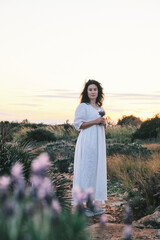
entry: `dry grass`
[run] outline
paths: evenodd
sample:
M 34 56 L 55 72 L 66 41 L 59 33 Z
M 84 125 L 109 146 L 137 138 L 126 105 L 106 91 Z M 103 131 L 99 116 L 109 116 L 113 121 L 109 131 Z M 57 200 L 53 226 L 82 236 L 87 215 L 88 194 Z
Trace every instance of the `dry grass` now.
M 152 155 L 151 155 L 148 160 L 137 157 L 135 160 L 135 157 L 129 156 L 119 155 L 115 155 L 107 158 L 108 177 L 111 181 L 116 180 L 121 180 L 123 184 L 128 190 L 132 190 L 137 184 L 138 183 L 143 187 L 147 188 L 146 182 L 153 176 L 155 176 L 155 174 L 160 173 L 160 152 L 154 151 Z M 150 145 L 150 149 L 159 149 L 160 145 L 156 144 L 156 146 L 153 146 L 153 143 L 151 147 Z
M 21 127 L 20 130 L 13 133 L 13 138 L 15 142 L 20 140 L 21 139 L 25 136 L 26 136 L 27 131 L 31 128 L 25 127 Z
M 160 154 L 160 143 L 152 143 L 148 144 L 144 144 L 142 145 L 150 150 L 154 151 L 155 152 L 159 152 Z

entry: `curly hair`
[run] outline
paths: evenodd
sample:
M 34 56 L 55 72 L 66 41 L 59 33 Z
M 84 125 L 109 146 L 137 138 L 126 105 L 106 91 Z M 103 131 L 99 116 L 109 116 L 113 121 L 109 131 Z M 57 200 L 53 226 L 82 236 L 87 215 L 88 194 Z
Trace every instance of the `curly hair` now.
M 98 81 L 89 79 L 85 84 L 84 88 L 80 95 L 80 103 L 89 103 L 90 101 L 89 97 L 88 96 L 87 90 L 89 85 L 94 84 L 97 86 L 98 90 L 98 96 L 96 100 L 96 104 L 97 102 L 98 106 L 102 106 L 103 100 L 104 100 L 104 96 L 103 89 L 101 85 Z

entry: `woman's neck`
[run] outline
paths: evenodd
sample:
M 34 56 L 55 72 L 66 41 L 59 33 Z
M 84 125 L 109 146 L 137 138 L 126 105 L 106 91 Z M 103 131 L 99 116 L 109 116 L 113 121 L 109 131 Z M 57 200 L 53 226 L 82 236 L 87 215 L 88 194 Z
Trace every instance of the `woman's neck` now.
M 91 99 L 90 102 L 91 105 L 96 106 L 96 100 L 95 99 Z

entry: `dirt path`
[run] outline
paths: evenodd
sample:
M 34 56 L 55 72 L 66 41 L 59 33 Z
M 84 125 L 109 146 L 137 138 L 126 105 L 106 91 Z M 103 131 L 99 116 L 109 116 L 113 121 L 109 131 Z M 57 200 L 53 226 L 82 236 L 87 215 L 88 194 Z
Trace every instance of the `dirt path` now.
M 122 197 L 117 197 L 113 194 L 108 197 L 108 198 L 105 209 L 106 209 L 106 214 L 108 219 L 108 223 L 104 226 L 100 226 L 100 217 L 102 216 L 96 216 L 90 219 L 89 225 L 87 229 L 91 234 L 91 240 L 122 240 L 124 236 L 124 232 L 125 226 L 123 223 L 123 217 L 124 209 L 126 202 Z M 142 240 L 146 240 L 148 239 L 152 240 L 156 239 L 160 239 L 160 232 L 156 229 L 149 228 L 145 228 L 141 229 L 136 227 L 132 223 L 132 239 Z
M 124 230 L 125 226 L 123 222 L 123 217 L 124 209 L 126 202 L 125 198 L 126 194 L 122 194 L 112 193 L 113 194 L 108 194 L 108 200 L 106 201 L 105 208 L 106 209 L 105 213 L 107 216 L 108 221 L 106 225 L 104 226 L 100 226 L 100 219 L 101 215 L 89 218 L 88 221 L 87 231 L 89 231 L 91 235 L 91 239 L 89 240 L 122 240 L 124 236 Z M 145 228 L 141 229 L 136 227 L 132 224 L 132 239 L 135 240 L 156 240 L 160 239 L 160 230 L 149 228 Z M 67 179 L 68 177 L 71 181 L 73 178 L 72 174 L 64 174 Z

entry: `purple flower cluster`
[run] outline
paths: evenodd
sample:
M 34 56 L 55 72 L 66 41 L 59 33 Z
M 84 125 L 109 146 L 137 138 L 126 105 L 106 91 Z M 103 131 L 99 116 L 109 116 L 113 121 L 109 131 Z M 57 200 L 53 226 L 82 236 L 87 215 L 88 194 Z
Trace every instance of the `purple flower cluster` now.
M 101 226 L 105 226 L 108 221 L 107 214 L 106 216 L 105 214 L 101 216 L 100 219 L 100 224 Z
M 11 171 L 11 175 L 12 181 L 14 185 L 14 188 L 17 198 L 22 199 L 24 196 L 25 186 L 25 182 L 23 174 L 23 165 L 21 163 L 17 162 L 12 168 Z
M 76 208 L 79 211 L 77 212 L 83 213 L 84 211 L 84 204 L 86 201 L 86 206 L 91 209 L 95 207 L 95 205 L 93 203 L 94 192 L 92 188 L 89 188 L 85 191 L 84 191 L 79 187 L 77 186 L 72 189 L 73 193 L 73 197 L 75 202 Z
M 132 230 L 131 226 L 132 222 L 132 212 L 130 207 L 128 206 L 130 205 L 126 205 L 124 212 L 124 221 L 125 225 L 124 232 L 124 239 L 127 240 L 131 240 L 132 238 L 131 236 Z
M 105 111 L 102 110 L 98 112 L 101 117 L 105 116 Z
M 13 214 L 16 210 L 15 207 L 17 203 L 13 201 L 21 201 L 25 198 L 30 199 L 29 203 L 30 207 L 27 203 L 24 207 L 26 209 L 26 213 L 30 212 L 31 209 L 37 209 L 37 211 L 42 211 L 46 206 L 51 209 L 52 215 L 52 219 L 57 219 L 61 211 L 61 207 L 57 199 L 56 200 L 54 189 L 49 177 L 46 176 L 47 171 L 50 163 L 48 154 L 43 153 L 39 156 L 32 162 L 31 169 L 30 185 L 26 185 L 23 173 L 23 165 L 18 162 L 12 167 L 11 172 L 11 176 L 4 176 L 0 177 L 0 202 L 2 203 L 3 213 L 7 216 Z M 17 198 L 13 198 L 13 194 L 15 197 Z M 13 185 L 13 190 L 11 190 Z
M 10 176 L 4 176 L 0 177 L 0 239 L 8 239 L 12 240 L 19 239 L 27 240 L 32 239 L 41 239 L 54 240 L 65 239 L 76 240 L 78 235 L 85 240 L 89 239 L 85 229 L 86 221 L 83 215 L 72 213 L 67 207 L 62 210 L 49 177 L 50 173 L 48 167 L 50 164 L 48 154 L 42 154 L 34 160 L 31 165 L 31 173 L 29 181 L 26 184 L 23 174 L 23 166 L 19 163 L 17 163 L 12 167 Z M 80 206 L 82 200 L 85 196 L 78 188 L 76 192 L 77 196 L 77 201 Z M 89 191 L 88 194 L 91 198 L 92 191 Z

